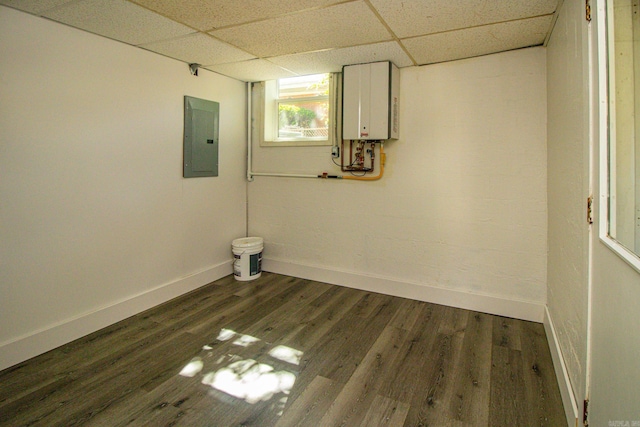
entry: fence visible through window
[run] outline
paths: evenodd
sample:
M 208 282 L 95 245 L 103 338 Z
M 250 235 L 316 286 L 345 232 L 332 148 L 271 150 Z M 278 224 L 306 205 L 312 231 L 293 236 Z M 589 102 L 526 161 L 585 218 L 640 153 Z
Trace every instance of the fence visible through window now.
M 329 74 L 319 74 L 319 75 L 303 76 L 282 79 L 278 80 L 278 97 L 277 101 L 278 111 L 278 139 L 327 139 L 329 126 Z

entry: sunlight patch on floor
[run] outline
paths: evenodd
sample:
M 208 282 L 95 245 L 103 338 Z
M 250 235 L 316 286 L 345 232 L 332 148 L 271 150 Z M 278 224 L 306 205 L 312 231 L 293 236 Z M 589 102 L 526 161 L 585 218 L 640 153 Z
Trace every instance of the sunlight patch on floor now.
M 240 399 L 245 400 L 247 403 L 254 404 L 260 401 L 266 401 L 272 398 L 275 394 L 282 393 L 288 394 L 295 383 L 296 378 L 294 374 L 286 371 L 275 371 L 273 367 L 269 365 L 257 362 L 251 359 L 247 359 L 232 363 L 228 366 L 217 371 L 206 374 L 202 381 L 203 384 L 211 386 L 218 390 Z
M 179 375 L 186 377 L 192 378 L 202 370 L 204 366 L 203 360 L 199 357 L 195 357 L 180 371 Z
M 279 360 L 294 364 L 299 366 L 303 353 L 303 352 L 283 345 L 279 345 L 270 350 L 269 355 Z
M 256 356 L 239 356 L 247 351 L 238 349 L 238 354 L 228 353 L 217 357 L 214 352 L 216 342 L 202 346 L 204 354 L 200 357 L 195 357 L 188 362 L 178 374 L 183 377 L 194 378 L 198 373 L 202 375 L 200 383 L 253 405 L 262 401 L 267 401 L 280 394 L 274 409 L 278 408 L 280 413 L 296 380 L 296 375 L 288 370 L 277 370 L 268 363 L 258 361 L 250 357 L 261 358 L 268 356 L 278 361 L 299 365 L 304 352 L 287 346 L 274 344 L 265 355 L 264 345 L 257 348 Z M 247 348 L 261 341 L 259 338 L 237 332 L 231 329 L 222 328 L 215 339 L 220 343 L 231 341 L 232 345 Z M 264 344 L 270 346 L 270 342 Z

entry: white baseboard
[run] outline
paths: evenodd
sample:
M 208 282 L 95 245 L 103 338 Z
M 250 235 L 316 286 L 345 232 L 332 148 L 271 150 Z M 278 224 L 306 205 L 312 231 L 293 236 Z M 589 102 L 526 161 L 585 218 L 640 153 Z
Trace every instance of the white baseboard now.
M 448 289 L 434 286 L 405 282 L 387 278 L 343 271 L 330 270 L 322 267 L 291 263 L 275 259 L 263 258 L 263 270 L 276 273 L 379 293 L 471 310 L 508 317 L 542 323 L 544 316 L 544 304 L 537 302 L 511 300 L 488 295 Z
M 579 413 L 578 407 L 573 390 L 564 361 L 557 337 L 556 331 L 548 309 L 545 306 L 544 326 L 553 362 L 555 372 L 561 395 L 567 421 L 568 427 L 578 427 Z
M 0 370 L 4 369 L 96 331 L 186 293 L 233 273 L 231 260 L 216 266 L 163 285 L 134 296 L 100 308 L 94 311 L 77 316 L 10 341 L 0 344 Z

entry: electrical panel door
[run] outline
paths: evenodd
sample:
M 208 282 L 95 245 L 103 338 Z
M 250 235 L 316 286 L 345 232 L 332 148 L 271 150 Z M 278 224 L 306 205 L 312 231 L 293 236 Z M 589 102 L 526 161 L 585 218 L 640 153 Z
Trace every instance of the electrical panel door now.
M 219 125 L 219 103 L 211 101 L 185 96 L 184 101 L 184 157 L 183 174 L 184 178 L 197 177 L 218 176 L 218 147 Z

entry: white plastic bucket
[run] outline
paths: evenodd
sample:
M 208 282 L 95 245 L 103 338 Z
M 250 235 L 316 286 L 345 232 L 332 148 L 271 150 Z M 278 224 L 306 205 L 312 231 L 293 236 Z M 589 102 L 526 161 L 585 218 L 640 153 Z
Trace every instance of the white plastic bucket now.
M 248 237 L 233 240 L 232 245 L 232 250 L 234 257 L 234 262 L 233 266 L 235 279 L 239 281 L 246 281 L 256 279 L 261 276 L 261 270 L 263 246 L 263 238 L 257 237 Z

